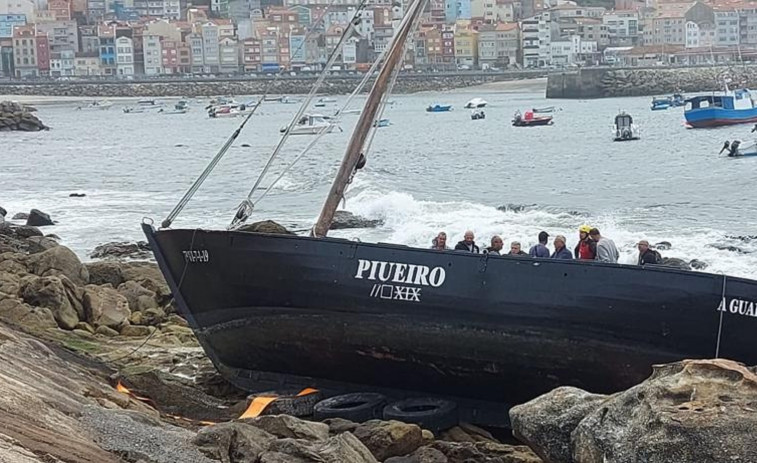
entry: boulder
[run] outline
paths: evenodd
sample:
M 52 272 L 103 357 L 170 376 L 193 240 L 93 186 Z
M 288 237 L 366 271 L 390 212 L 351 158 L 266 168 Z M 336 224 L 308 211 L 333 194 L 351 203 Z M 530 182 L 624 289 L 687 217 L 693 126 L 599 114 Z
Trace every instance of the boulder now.
M 352 433 L 368 448 L 376 459 L 381 461 L 394 456 L 400 456 L 409 454 L 415 451 L 424 443 L 421 428 L 414 424 L 409 424 L 397 421 L 388 421 L 370 420 L 357 427 Z
M 75 330 L 77 330 L 87 332 L 91 334 L 95 334 L 95 329 L 89 324 L 85 322 L 81 322 L 76 325 Z
M 679 269 L 684 270 L 691 270 L 691 267 L 689 263 L 683 259 L 670 257 L 663 257 L 661 264 L 662 265 Z
M 0 270 L 0 294 L 10 295 L 15 296 L 20 296 L 21 292 L 20 277 L 16 274 L 5 271 Z
M 124 281 L 134 281 L 138 283 L 146 289 L 154 292 L 159 306 L 163 307 L 171 301 L 172 295 L 169 287 L 156 263 L 147 262 L 130 262 L 121 264 L 122 274 Z
M 203 428 L 197 434 L 193 440 L 193 444 L 197 446 L 199 450 L 210 458 L 224 462 L 256 462 L 260 456 L 276 438 L 262 429 L 239 422 L 226 422 Z
M 604 395 L 592 394 L 577 388 L 568 386 L 558 388 L 524 404 L 516 406 L 510 409 L 510 419 L 514 436 L 532 448 L 542 459 L 551 463 L 572 463 L 572 453 L 571 434 L 581 421 L 590 413 L 598 409 L 608 397 Z
M 59 327 L 68 330 L 72 330 L 76 327 L 80 320 L 77 312 L 69 299 L 68 291 L 59 277 L 40 277 L 29 281 L 22 289 L 22 296 L 24 301 L 30 304 L 50 309 Z
M 16 298 L 5 298 L 0 301 L 0 320 L 12 324 L 19 326 L 32 331 L 48 329 L 57 327 L 57 323 L 50 309 L 31 306 Z
M 83 300 L 83 304 L 86 317 L 86 321 L 96 327 L 102 326 L 106 326 L 117 330 L 127 323 L 131 313 L 128 306 L 128 301 L 114 289 L 108 286 L 103 286 L 87 285 L 84 289 Z
M 652 463 L 675 462 L 719 463 L 736 461 L 745 462 L 757 461 L 757 441 L 753 438 L 757 423 L 757 374 L 740 363 L 723 359 L 709 360 L 685 360 L 671 364 L 654 366 L 652 375 L 644 382 L 609 398 L 596 410 L 583 419 L 573 433 L 573 458 L 578 463 L 600 463 L 639 462 Z
M 324 441 L 315 441 L 299 440 L 290 438 L 273 441 L 267 451 L 260 456 L 260 463 L 378 463 L 367 448 L 353 435 L 347 432 L 331 437 Z
M 43 236 L 43 233 L 35 226 L 24 225 L 26 226 L 14 226 L 13 231 L 15 235 L 22 238 L 41 237 Z
M 33 253 L 43 252 L 59 245 L 59 243 L 53 239 L 47 237 L 41 236 L 33 236 L 26 239 L 26 241 L 34 246 L 30 246 L 30 252 Z
M 7 210 L 0 206 L 0 219 L 5 217 L 7 214 Z
M 95 334 L 97 334 L 102 335 L 108 337 L 114 337 L 119 335 L 119 332 L 111 328 L 104 325 L 103 325 L 96 327 Z
M 529 448 L 525 446 L 515 446 L 490 442 L 462 443 L 457 443 L 441 441 L 435 441 L 427 446 L 442 453 L 447 459 L 448 463 L 467 463 L 471 462 L 482 463 L 542 463 L 542 460 Z
M 111 284 L 114 288 L 118 288 L 124 281 L 121 267 L 118 263 L 112 262 L 101 261 L 99 262 L 90 262 L 85 264 L 90 277 L 90 283 L 97 285 Z
M 253 418 L 245 419 L 241 421 L 251 426 L 257 427 L 279 438 L 287 438 L 311 440 L 324 440 L 328 438 L 329 434 L 329 426 L 323 423 L 307 421 L 287 415 L 263 415 Z
M 257 233 L 278 234 L 288 234 L 293 235 L 294 233 L 290 232 L 283 226 L 271 220 L 267 220 L 265 221 L 261 221 L 250 224 L 246 224 L 236 229 L 238 231 Z
M 135 281 L 127 281 L 118 286 L 118 292 L 126 298 L 132 311 L 138 311 L 143 312 L 149 309 L 154 309 L 158 308 L 155 292 L 148 290 Z
M 707 268 L 708 264 L 706 262 L 696 259 L 694 259 L 689 262 L 689 266 L 693 269 L 699 270 L 703 270 Z
M 51 219 L 49 215 L 37 209 L 32 209 L 29 214 L 25 224 L 28 226 L 36 226 L 34 227 L 54 225 L 54 223 Z
M 105 243 L 97 246 L 90 255 L 91 258 L 106 259 L 151 259 L 153 255 L 148 243 L 144 241 L 139 241 L 134 243 L 128 242 L 115 242 Z
M 29 218 L 29 214 L 20 212 L 21 213 L 16 213 L 12 218 L 12 220 L 26 220 Z
M 339 434 L 345 432 L 351 432 L 361 425 L 345 419 L 339 418 L 330 418 L 322 421 L 329 426 L 329 434 L 334 435 Z
M 422 447 L 409 455 L 389 458 L 383 462 L 386 463 L 448 463 L 448 458 L 443 453 L 436 449 L 428 447 Z
M 56 276 L 63 275 L 77 285 L 84 285 L 89 283 L 89 274 L 86 268 L 72 251 L 64 246 L 57 246 L 45 251 L 30 256 L 27 262 L 27 266 L 31 272 L 39 276 Z
M 331 230 L 358 228 L 374 228 L 383 224 L 383 220 L 373 220 L 364 218 L 347 211 L 336 211 L 330 227 Z

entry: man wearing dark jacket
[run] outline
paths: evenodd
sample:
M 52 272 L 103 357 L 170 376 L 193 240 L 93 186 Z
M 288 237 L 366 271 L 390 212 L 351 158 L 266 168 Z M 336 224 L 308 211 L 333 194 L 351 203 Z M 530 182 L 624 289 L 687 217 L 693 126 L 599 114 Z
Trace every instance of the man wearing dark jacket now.
M 551 257 L 551 258 L 556 259 L 573 259 L 573 256 L 570 251 L 566 248 L 565 237 L 561 235 L 557 235 L 554 239 L 554 244 L 555 250 Z
M 546 258 L 550 257 L 550 252 L 547 246 L 548 238 L 549 236 L 547 232 L 541 231 L 538 236 L 539 243 L 531 247 L 528 254 L 532 257 L 541 257 Z
M 637 245 L 639 252 L 638 265 L 653 264 L 661 264 L 662 258 L 660 254 L 656 251 L 651 249 L 647 240 L 641 240 Z
M 473 253 L 480 253 L 479 247 L 475 244 L 474 239 L 474 235 L 472 231 L 469 230 L 464 233 L 464 240 L 458 242 L 454 249 L 457 251 L 461 251 Z

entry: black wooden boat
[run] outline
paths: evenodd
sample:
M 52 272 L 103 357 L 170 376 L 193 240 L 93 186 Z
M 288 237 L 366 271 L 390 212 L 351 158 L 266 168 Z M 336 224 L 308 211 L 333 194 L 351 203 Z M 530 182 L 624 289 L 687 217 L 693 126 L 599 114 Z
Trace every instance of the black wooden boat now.
M 157 231 L 150 223 L 142 227 L 182 314 L 186 317 L 208 356 L 225 378 L 244 389 L 269 389 L 272 385 L 309 386 L 332 391 L 389 391 L 397 395 L 436 395 L 456 399 L 466 412 L 465 420 L 486 424 L 504 424 L 507 404 L 522 402 L 560 385 L 573 385 L 597 392 L 612 392 L 631 386 L 650 374 L 652 363 L 721 356 L 757 365 L 753 334 L 757 331 L 757 281 L 660 267 L 485 255 L 417 249 L 399 245 L 364 243 L 325 237 L 349 180 L 365 162 L 365 143 L 402 57 L 407 36 L 426 2 L 415 0 L 401 24 L 358 121 L 337 176 L 311 236 L 249 233 L 232 226 L 229 230 L 171 229 L 169 224 L 197 188 L 196 182 Z M 246 200 L 236 214 L 235 225 L 245 222 L 254 206 Z M 240 127 L 197 181 L 204 179 L 237 134 Z

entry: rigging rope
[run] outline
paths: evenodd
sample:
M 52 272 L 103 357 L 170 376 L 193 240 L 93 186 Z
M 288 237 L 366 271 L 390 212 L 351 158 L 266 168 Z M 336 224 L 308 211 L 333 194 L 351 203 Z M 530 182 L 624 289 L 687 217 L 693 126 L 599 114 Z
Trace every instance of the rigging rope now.
M 161 228 L 168 228 L 185 207 L 229 149 L 234 142 L 238 137 L 242 130 L 260 106 L 271 89 L 286 69 L 282 67 L 272 80 L 268 82 L 261 96 L 240 125 L 227 140 L 219 151 L 206 167 L 201 174 L 190 187 L 178 203 L 165 219 L 161 222 Z M 337 0 L 331 0 L 322 13 L 310 27 L 304 39 L 297 48 L 293 54 L 298 53 L 301 48 L 305 45 L 315 32 L 316 28 L 325 17 L 330 8 L 335 4 Z
M 246 221 L 254 207 L 251 198 L 270 168 L 274 159 L 278 156 L 290 134 L 294 126 L 302 116 L 325 79 L 328 72 L 339 54 L 344 43 L 351 35 L 356 25 L 360 23 L 360 15 L 368 0 L 361 0 L 348 26 L 346 27 L 325 66 L 323 71 L 314 84 L 300 108 L 287 126 L 285 131 L 248 194 L 238 208 L 237 212 L 228 228 L 231 229 Z
M 328 131 L 329 126 L 324 126 L 319 131 L 313 141 L 306 146 L 290 164 L 286 166 L 274 180 L 257 199 L 255 202 L 251 201 L 252 205 L 257 204 L 264 198 L 292 167 L 298 163 Z M 385 49 L 374 62 L 371 67 L 356 88 L 350 95 L 345 103 L 333 114 L 336 116 L 347 109 L 352 101 L 356 96 L 365 86 L 370 78 L 374 73 L 379 64 L 385 56 L 388 48 Z
M 717 336 L 715 354 L 715 358 L 719 358 L 720 347 L 722 331 L 723 317 L 724 312 L 726 308 L 724 306 L 722 311 L 720 309 L 720 315 Z M 720 302 L 718 308 L 721 304 L 725 304 L 726 284 L 726 280 L 727 278 L 725 274 L 723 274 L 723 279 L 722 294 Z

